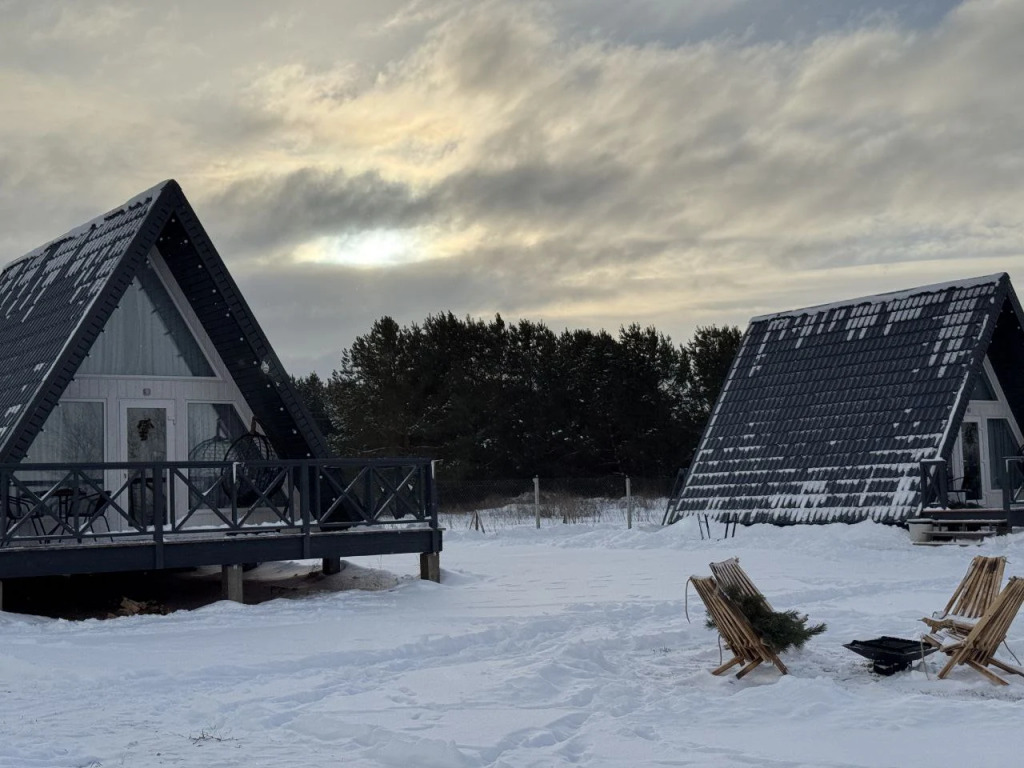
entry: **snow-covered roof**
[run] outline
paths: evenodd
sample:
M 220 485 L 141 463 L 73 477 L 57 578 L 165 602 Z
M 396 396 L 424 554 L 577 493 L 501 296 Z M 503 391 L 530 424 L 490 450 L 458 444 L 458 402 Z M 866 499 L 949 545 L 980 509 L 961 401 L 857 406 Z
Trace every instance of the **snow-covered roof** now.
M 972 386 L 1004 309 L 1014 321 L 1013 345 L 1023 348 L 1018 304 L 1007 275 L 997 274 L 757 317 L 750 324 L 696 454 L 678 504 L 679 513 L 737 513 L 747 520 L 801 521 L 874 519 L 899 521 L 915 513 L 919 504 L 919 461 L 949 454 Z
M 78 328 L 91 309 L 114 268 L 138 233 L 163 185 L 158 185 L 124 206 L 98 217 L 12 262 L 0 274 L 0 438 L 0 445 L 7 444 L 14 432 L 13 427 L 23 418 L 28 406 L 34 401 Z
M 968 278 L 867 296 L 856 299 L 829 303 L 757 316 L 751 319 L 752 323 L 769 319 L 819 313 L 841 307 L 847 307 L 865 304 L 874 304 L 887 303 L 928 293 L 933 294 L 952 289 L 969 288 L 981 285 L 988 285 L 997 283 L 1006 273 L 997 273 L 990 275 Z
M 157 247 L 281 457 L 300 457 L 327 454 L 323 439 L 294 392 L 286 374 L 177 183 L 170 179 L 149 189 L 119 207 L 93 219 L 8 264 L 0 274 L 0 461 L 20 460 L 58 400 L 152 248 Z

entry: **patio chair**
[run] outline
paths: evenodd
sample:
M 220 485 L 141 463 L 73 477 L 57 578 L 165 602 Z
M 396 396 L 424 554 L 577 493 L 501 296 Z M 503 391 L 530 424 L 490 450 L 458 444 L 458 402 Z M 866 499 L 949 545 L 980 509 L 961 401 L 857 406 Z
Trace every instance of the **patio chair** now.
M 8 495 L 7 502 L 6 530 L 0 530 L 0 541 L 6 543 L 15 538 L 29 538 L 42 536 L 44 532 L 41 524 L 40 517 L 36 513 L 36 507 L 26 499 L 12 495 Z M 30 527 L 31 533 L 27 532 Z
M 1007 664 L 993 657 L 1000 643 L 1004 642 L 1010 626 L 1024 602 L 1024 578 L 1011 577 L 1004 588 L 966 636 L 946 628 L 924 635 L 923 641 L 938 648 L 951 657 L 938 675 L 939 680 L 946 678 L 957 665 L 965 665 L 975 670 L 994 683 L 1007 686 L 1007 681 L 989 669 L 990 665 L 1007 672 L 1024 676 L 1024 669 Z
M 737 556 L 717 563 L 710 563 L 710 568 L 713 576 L 722 590 L 728 594 L 735 593 L 747 597 L 754 597 L 762 600 L 769 610 L 773 610 L 764 596 L 741 567 Z
M 76 536 L 78 543 L 82 543 L 84 535 L 101 533 L 103 532 L 94 530 L 99 522 L 106 528 L 106 533 L 110 533 L 110 524 L 106 518 L 107 506 L 107 493 L 92 489 L 86 489 L 73 495 L 65 510 L 64 515 L 63 527 L 69 533 Z
M 943 629 L 953 631 L 966 636 L 998 595 L 1002 582 L 1003 573 L 1006 561 L 1006 557 L 993 557 L 975 556 L 972 561 L 964 577 L 942 611 L 921 619 L 929 628 L 930 632 L 937 632 Z
M 711 619 L 726 645 L 733 654 L 733 658 L 711 671 L 715 675 L 720 675 L 738 664 L 743 665 L 736 677 L 741 678 L 765 661 L 775 665 L 782 674 L 788 674 L 788 670 L 771 648 L 759 637 L 747 618 L 720 588 L 715 579 L 692 576 L 690 579 L 704 604 Z

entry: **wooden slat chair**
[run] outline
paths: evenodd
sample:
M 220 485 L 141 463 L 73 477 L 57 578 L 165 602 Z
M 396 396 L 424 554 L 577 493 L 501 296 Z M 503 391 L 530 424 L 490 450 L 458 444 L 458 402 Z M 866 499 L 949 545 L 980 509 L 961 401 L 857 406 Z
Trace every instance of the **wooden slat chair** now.
M 713 576 L 721 589 L 727 593 L 735 592 L 743 596 L 760 598 L 769 609 L 774 611 L 764 596 L 741 567 L 737 556 L 717 563 L 710 563 L 710 568 Z
M 1024 602 L 1024 578 L 1011 577 L 1004 588 L 965 637 L 947 628 L 925 635 L 923 640 L 950 655 L 950 659 L 937 676 L 944 680 L 957 665 L 969 666 L 993 682 L 1007 686 L 1007 681 L 987 668 L 990 664 L 1006 672 L 1024 676 L 1024 669 L 1007 664 L 993 657 L 1000 643 L 1004 641 L 1009 628 Z
M 765 661 L 775 665 L 782 674 L 788 674 L 788 670 L 778 657 L 763 641 L 758 635 L 747 618 L 719 587 L 714 578 L 692 576 L 690 579 L 704 604 L 711 619 L 726 645 L 733 654 L 733 658 L 711 671 L 715 675 L 720 675 L 739 663 L 743 665 L 736 677 L 741 678 Z
M 993 557 L 975 556 L 972 561 L 964 577 L 942 611 L 921 619 L 933 633 L 942 630 L 948 630 L 966 636 L 999 594 L 1006 561 L 1006 557 Z

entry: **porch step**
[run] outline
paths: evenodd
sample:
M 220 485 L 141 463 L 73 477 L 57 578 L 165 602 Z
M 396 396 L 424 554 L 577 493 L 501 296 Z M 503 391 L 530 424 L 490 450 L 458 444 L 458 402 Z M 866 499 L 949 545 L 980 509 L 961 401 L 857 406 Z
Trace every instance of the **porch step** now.
M 996 531 L 992 530 L 975 530 L 971 531 L 959 530 L 938 530 L 929 533 L 930 539 L 975 539 L 979 540 L 992 535 L 996 535 Z
M 912 535 L 915 544 L 937 544 L 946 542 L 967 541 L 980 541 L 987 537 L 995 535 L 1003 535 L 1009 532 L 1010 528 L 1005 518 L 985 518 L 973 517 L 962 519 L 933 517 L 914 520 L 907 522 L 932 523 L 931 528 L 919 529 Z

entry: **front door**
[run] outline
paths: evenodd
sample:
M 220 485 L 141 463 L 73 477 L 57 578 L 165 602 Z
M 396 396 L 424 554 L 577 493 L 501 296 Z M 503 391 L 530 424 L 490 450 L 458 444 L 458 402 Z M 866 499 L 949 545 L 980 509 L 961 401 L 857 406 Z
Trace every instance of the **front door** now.
M 120 416 L 121 454 L 125 462 L 164 462 L 174 459 L 174 401 L 150 400 L 121 400 Z M 154 493 L 152 473 L 144 470 L 130 470 L 123 473 L 122 482 L 129 482 L 129 515 L 136 524 L 148 526 L 153 524 Z M 166 500 L 166 488 L 163 496 Z

